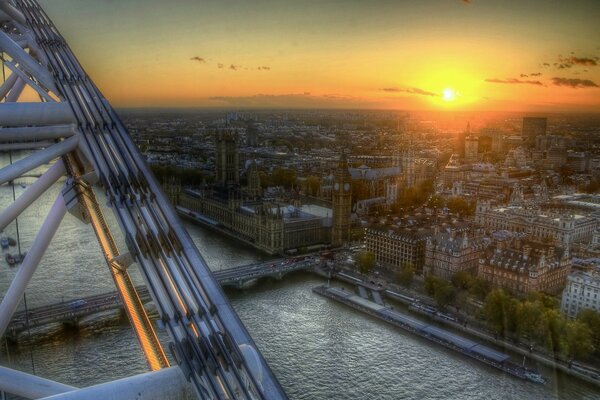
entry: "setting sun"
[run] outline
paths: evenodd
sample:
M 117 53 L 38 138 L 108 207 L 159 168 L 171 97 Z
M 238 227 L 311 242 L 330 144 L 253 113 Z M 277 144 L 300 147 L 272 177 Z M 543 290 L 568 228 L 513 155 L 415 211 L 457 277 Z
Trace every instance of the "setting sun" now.
M 443 99 L 446 101 L 451 101 L 455 100 L 456 96 L 456 94 L 454 90 L 450 88 L 447 88 L 443 90 Z

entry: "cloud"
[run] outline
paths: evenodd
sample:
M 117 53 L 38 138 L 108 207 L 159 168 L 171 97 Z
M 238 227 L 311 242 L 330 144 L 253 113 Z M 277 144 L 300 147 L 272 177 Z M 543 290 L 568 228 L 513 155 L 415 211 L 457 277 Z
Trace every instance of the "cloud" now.
M 200 63 L 206 63 L 206 60 L 204 58 L 197 56 L 193 56 L 195 57 L 190 58 L 190 60 L 199 62 Z
M 488 78 L 490 79 L 485 79 L 485 82 L 492 83 L 513 84 L 527 84 L 543 86 L 542 82 L 538 80 L 522 80 L 514 78 L 501 79 L 493 78 Z
M 520 77 L 524 78 L 529 76 L 526 74 L 520 74 Z
M 237 71 L 242 68 L 242 66 L 233 64 L 230 64 L 229 69 L 236 71 Z
M 271 70 L 271 67 L 267 66 L 260 66 L 256 68 L 258 69 L 257 70 L 267 71 Z
M 537 72 L 535 73 L 530 73 L 529 76 L 534 77 L 541 76 L 542 74 L 541 72 Z
M 460 1 L 464 4 L 471 4 L 471 0 L 462 0 Z
M 569 78 L 554 77 L 552 80 L 553 84 L 557 86 L 565 86 L 573 88 L 600 87 L 596 83 L 590 80 L 585 79 Z
M 223 69 L 224 68 L 224 64 L 220 63 L 218 63 L 217 66 L 219 69 Z
M 434 92 L 427 91 L 419 88 L 405 88 L 391 87 L 387 87 L 389 88 L 385 88 L 379 89 L 386 92 L 399 93 L 405 93 L 421 95 L 432 96 L 439 96 L 439 94 Z
M 572 56 L 567 59 L 568 62 L 572 65 L 597 66 L 598 57 L 591 58 L 589 57 L 578 57 Z
M 566 69 L 570 68 L 574 66 L 597 66 L 600 59 L 597 57 L 578 57 L 573 55 L 568 57 L 562 57 L 560 54 L 558 57 L 558 62 L 553 63 L 553 67 L 554 66 L 559 69 Z M 571 54 L 575 54 L 572 51 Z
M 550 67 L 550 64 L 546 62 L 545 62 L 541 65 L 544 67 Z

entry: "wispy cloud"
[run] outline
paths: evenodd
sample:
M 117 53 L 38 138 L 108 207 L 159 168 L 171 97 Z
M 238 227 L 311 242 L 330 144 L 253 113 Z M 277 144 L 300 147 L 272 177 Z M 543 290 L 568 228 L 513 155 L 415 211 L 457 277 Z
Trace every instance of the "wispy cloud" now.
M 530 73 L 529 76 L 534 77 L 541 76 L 542 74 L 541 72 L 537 72 L 535 73 Z
M 488 78 L 490 79 L 485 79 L 485 82 L 492 83 L 513 84 L 527 84 L 543 86 L 542 82 L 538 80 L 524 80 L 513 78 L 502 79 L 494 78 Z
M 249 68 L 242 65 L 232 63 L 227 67 L 226 64 L 220 62 L 216 64 L 218 69 L 224 69 L 226 68 L 230 70 L 236 71 L 243 70 L 249 70 L 254 67 Z M 207 59 L 203 57 L 197 56 L 192 56 L 190 60 L 201 64 L 205 64 L 209 63 Z M 256 70 L 263 71 L 271 71 L 271 66 L 261 65 L 257 67 L 256 66 Z
M 573 55 L 568 57 L 564 57 L 560 55 L 558 57 L 558 61 L 553 63 L 553 67 L 554 66 L 559 69 L 566 69 L 570 68 L 574 66 L 598 66 L 599 57 L 593 56 L 595 57 L 578 57 Z M 571 54 L 575 54 L 572 51 Z
M 600 87 L 596 83 L 590 80 L 585 79 L 569 78 L 554 77 L 552 80 L 553 84 L 557 86 L 564 86 L 574 88 L 579 88 Z
M 434 92 L 428 91 L 418 88 L 405 88 L 391 87 L 387 87 L 389 88 L 384 88 L 380 89 L 381 91 L 395 93 L 405 93 L 421 95 L 432 96 L 439 96 L 439 94 Z

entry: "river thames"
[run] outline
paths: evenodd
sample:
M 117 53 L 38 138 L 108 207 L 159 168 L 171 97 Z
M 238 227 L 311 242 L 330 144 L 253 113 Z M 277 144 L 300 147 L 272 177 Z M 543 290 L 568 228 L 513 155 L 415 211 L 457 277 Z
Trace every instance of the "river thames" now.
M 291 399 L 600 399 L 600 390 L 573 378 L 545 369 L 541 370 L 550 380 L 549 384 L 542 386 L 509 377 L 494 369 L 469 360 L 458 354 L 420 339 L 313 293 L 310 289 L 325 282 L 309 273 L 295 273 L 281 281 L 265 280 L 246 290 L 227 290 L 227 295 Z M 52 340 L 21 347 L 3 346 L 0 362 L 4 365 L 30 372 L 74 386 L 84 386 L 147 371 L 146 365 L 131 329 L 124 323 L 99 329 L 65 333 Z M 29 286 L 27 294 L 28 306 L 34 306 L 115 290 L 90 227 L 67 215 Z M 188 230 L 211 268 L 215 270 L 260 261 L 265 256 L 208 230 L 187 224 Z M 20 240 L 24 251 L 29 247 L 60 186 L 57 184 L 19 218 Z M 0 290 L 4 293 L 16 271 L 7 266 L 3 255 L 0 264 Z M 0 207 L 5 207 L 12 199 L 12 189 L 3 185 L 0 189 Z M 5 230 L 6 235 L 16 238 L 16 228 L 14 223 Z M 17 196 L 25 189 L 16 185 Z M 166 340 L 164 333 L 159 331 L 161 338 Z

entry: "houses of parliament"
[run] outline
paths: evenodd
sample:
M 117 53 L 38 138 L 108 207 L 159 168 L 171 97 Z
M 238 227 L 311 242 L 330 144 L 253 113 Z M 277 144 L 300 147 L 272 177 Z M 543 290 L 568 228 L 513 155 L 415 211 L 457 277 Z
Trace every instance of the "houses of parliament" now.
M 183 190 L 167 185 L 166 189 L 180 215 L 213 228 L 270 254 L 292 253 L 302 249 L 317 249 L 328 245 L 341 246 L 349 239 L 351 209 L 351 190 L 352 178 L 349 172 L 346 158 L 343 154 L 334 173 L 334 186 L 331 209 L 312 205 L 295 204 L 264 198 L 257 165 L 253 160 L 245 171 L 245 185 L 241 184 L 240 173 L 239 146 L 237 133 L 228 131 L 218 131 L 215 136 L 215 155 L 216 160 L 215 183 L 196 189 L 187 188 Z

